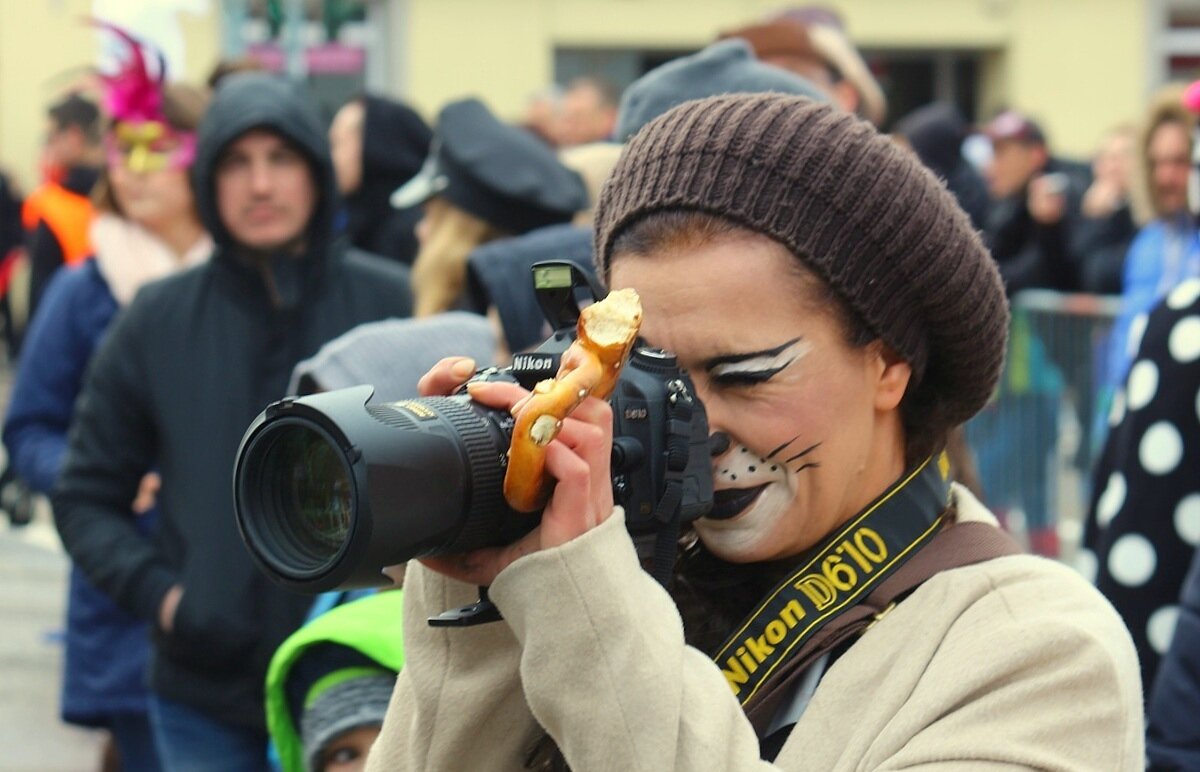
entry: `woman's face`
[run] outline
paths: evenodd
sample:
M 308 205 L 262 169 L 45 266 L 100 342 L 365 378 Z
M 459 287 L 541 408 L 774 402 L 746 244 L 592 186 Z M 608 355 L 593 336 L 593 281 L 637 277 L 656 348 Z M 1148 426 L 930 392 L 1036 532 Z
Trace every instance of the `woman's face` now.
M 754 562 L 792 556 L 810 547 L 867 505 L 904 471 L 904 444 L 898 405 L 909 379 L 909 366 L 878 343 L 852 348 L 838 318 L 823 304 L 820 289 L 796 273 L 797 260 L 784 247 L 762 236 L 741 232 L 701 246 L 614 257 L 610 286 L 638 290 L 644 307 L 643 337 L 653 345 L 673 351 L 690 374 L 707 411 L 711 433 L 724 433 L 730 442 L 714 442 L 713 472 L 716 495 L 713 513 L 694 524 L 702 540 L 715 555 L 732 562 Z
M 127 218 L 152 231 L 158 231 L 180 218 L 195 219 L 195 214 L 193 198 L 185 169 L 164 168 L 151 171 L 133 171 L 123 164 L 109 164 L 107 171 L 113 194 L 122 211 Z

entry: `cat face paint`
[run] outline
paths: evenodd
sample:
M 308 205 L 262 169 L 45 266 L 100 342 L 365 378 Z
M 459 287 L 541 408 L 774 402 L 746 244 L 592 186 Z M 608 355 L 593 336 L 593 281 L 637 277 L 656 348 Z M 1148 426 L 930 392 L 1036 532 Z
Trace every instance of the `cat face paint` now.
M 711 515 L 694 523 L 699 536 L 715 555 L 733 562 L 753 562 L 793 556 L 811 547 L 869 503 L 895 479 L 902 467 L 893 470 L 898 443 L 888 417 L 875 409 L 880 359 L 871 349 L 850 345 L 839 317 L 828 309 L 827 295 L 796 276 L 796 258 L 775 241 L 748 234 L 683 249 L 614 257 L 609 281 L 612 288 L 632 287 L 640 293 L 644 310 L 642 334 L 649 343 L 675 353 L 692 378 L 708 415 L 710 431 L 724 435 L 714 446 L 713 468 L 716 505 Z

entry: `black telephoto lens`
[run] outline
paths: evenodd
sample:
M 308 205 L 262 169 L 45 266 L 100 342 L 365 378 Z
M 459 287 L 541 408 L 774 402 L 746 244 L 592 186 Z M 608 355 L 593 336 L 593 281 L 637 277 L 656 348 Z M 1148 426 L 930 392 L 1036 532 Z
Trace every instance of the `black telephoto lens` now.
M 511 415 L 475 404 L 464 396 L 414 399 L 394 403 L 368 404 L 373 388 L 361 386 L 273 403 L 257 418 L 244 435 L 234 473 L 235 508 L 239 529 L 256 562 L 276 581 L 291 588 L 310 592 L 384 584 L 381 568 L 415 558 L 507 543 L 536 525 L 537 517 L 514 513 L 504 502 L 502 491 L 505 457 L 512 429 Z

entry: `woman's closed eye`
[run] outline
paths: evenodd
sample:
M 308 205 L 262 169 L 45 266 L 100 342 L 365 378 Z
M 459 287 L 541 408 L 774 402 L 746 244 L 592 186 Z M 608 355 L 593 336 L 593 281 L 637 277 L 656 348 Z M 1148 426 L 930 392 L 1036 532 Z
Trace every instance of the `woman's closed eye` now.
M 716 384 L 723 386 L 739 386 L 754 385 L 766 382 L 790 365 L 795 360 L 792 359 L 781 365 L 770 368 L 758 370 L 732 370 L 723 372 L 715 370 L 710 373 L 711 380 Z
M 705 367 L 709 376 L 714 383 L 725 386 L 743 386 L 760 384 L 768 381 L 800 359 L 807 353 L 810 347 L 799 338 L 795 338 L 779 346 L 766 350 L 721 356 L 709 360 Z

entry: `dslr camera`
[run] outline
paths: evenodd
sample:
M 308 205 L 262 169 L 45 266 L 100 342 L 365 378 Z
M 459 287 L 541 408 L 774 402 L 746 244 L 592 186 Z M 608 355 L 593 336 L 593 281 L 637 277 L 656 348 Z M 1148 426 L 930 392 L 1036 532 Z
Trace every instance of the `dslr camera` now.
M 383 404 L 370 403 L 374 388 L 365 385 L 273 402 L 253 421 L 241 441 L 234 472 L 235 511 L 239 530 L 256 563 L 277 582 L 291 589 L 310 592 L 385 584 L 380 569 L 412 559 L 510 543 L 537 525 L 540 515 L 515 512 L 501 493 L 514 421 L 509 412 L 476 404 L 462 391 L 452 396 L 418 398 Z M 680 525 L 708 513 L 713 501 L 707 419 L 690 380 L 672 354 L 638 343 L 610 400 L 614 416 L 612 483 L 615 502 L 625 508 L 627 525 L 643 558 L 654 558 L 654 575 L 664 581 L 673 560 Z M 598 287 L 573 263 L 552 261 L 533 266 L 535 296 L 554 334 L 533 352 L 514 356 L 511 367 L 483 369 L 472 380 L 516 382 L 527 388 L 557 373 L 560 357 L 574 339 L 581 305 L 602 296 Z

